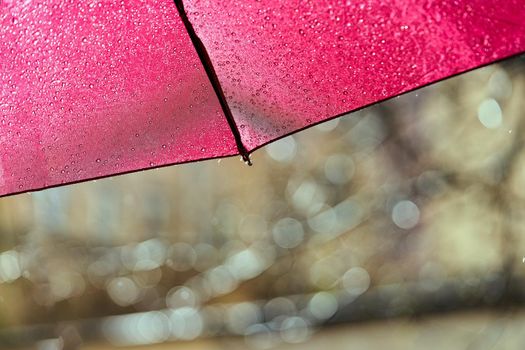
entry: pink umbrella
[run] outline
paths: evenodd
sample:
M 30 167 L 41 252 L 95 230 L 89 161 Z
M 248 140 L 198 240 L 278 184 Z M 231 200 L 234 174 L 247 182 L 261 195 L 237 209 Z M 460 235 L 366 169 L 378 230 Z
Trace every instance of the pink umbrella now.
M 165 165 L 240 154 L 247 160 L 249 153 L 267 143 L 306 127 L 440 80 L 525 51 L 525 3 L 521 0 L 454 0 L 436 1 L 394 0 L 387 2 L 378 0 L 356 1 L 332 0 L 300 1 L 272 0 L 225 0 L 145 1 L 26 1 L 5 0 L 0 3 L 0 194 L 5 195 Z

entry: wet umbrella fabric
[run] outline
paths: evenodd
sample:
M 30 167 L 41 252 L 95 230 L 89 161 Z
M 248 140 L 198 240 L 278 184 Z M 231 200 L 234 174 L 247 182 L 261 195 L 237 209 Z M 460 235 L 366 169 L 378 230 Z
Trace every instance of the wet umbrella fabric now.
M 4 195 L 154 167 L 249 152 L 269 142 L 302 128 L 445 78 L 525 51 L 525 7 L 522 0 L 463 0 L 434 2 L 412 0 L 378 1 L 339 1 L 335 0 L 297 1 L 184 0 L 184 11 L 171 0 L 114 2 L 96 1 L 82 2 L 50 0 L 41 2 L 0 1 L 0 194 Z M 193 29 L 206 49 L 208 61 L 203 65 L 203 53 L 190 33 Z

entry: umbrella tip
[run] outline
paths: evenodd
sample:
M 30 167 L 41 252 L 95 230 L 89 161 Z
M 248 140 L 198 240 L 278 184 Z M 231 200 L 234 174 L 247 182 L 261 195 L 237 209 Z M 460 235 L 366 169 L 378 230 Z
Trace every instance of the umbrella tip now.
M 250 158 L 249 154 L 242 154 L 241 159 L 243 162 L 249 166 L 252 166 L 252 162 Z

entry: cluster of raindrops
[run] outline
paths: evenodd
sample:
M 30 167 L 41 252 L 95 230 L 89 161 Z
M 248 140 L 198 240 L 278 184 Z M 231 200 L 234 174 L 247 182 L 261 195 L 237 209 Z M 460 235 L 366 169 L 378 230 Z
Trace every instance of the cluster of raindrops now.
M 0 29 L 2 60 L 0 71 L 0 138 L 2 142 L 2 180 L 0 184 L 0 194 L 19 192 L 157 166 L 231 154 L 237 149 L 231 131 L 193 46 L 172 2 L 158 2 L 150 6 L 129 6 L 123 1 L 103 3 L 99 1 L 74 4 L 69 1 L 62 4 L 43 2 L 29 6 L 23 2 L 2 3 L 4 24 Z
M 475 16 L 461 7 L 450 4 L 426 3 L 413 0 L 397 3 L 391 3 L 337 0 L 321 0 L 310 2 L 270 2 L 260 1 L 245 3 L 226 0 L 191 2 L 186 3 L 186 11 L 198 34 L 208 51 L 238 124 L 247 125 L 241 132 L 247 149 L 253 149 L 308 125 L 425 85 L 439 79 L 485 64 L 504 52 L 503 58 L 520 51 L 519 42 L 508 39 L 518 36 L 519 27 L 512 24 L 520 22 L 520 13 L 509 13 L 504 6 L 486 5 L 485 16 Z M 496 107 L 487 105 L 480 112 L 480 121 L 492 129 L 498 125 L 498 116 L 490 111 Z

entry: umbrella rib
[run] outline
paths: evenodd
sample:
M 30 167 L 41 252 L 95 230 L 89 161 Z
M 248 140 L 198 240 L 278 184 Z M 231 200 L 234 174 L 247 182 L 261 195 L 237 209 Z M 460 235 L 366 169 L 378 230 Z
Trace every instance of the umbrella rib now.
M 183 0 L 174 0 L 176 7 L 191 40 L 196 50 L 202 64 L 213 87 L 234 137 L 238 150 L 244 162 L 251 166 L 252 164 L 249 154 L 243 143 L 234 118 L 219 80 L 205 46 L 196 33 L 190 21 L 184 8 Z

